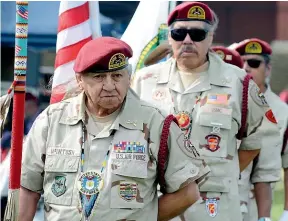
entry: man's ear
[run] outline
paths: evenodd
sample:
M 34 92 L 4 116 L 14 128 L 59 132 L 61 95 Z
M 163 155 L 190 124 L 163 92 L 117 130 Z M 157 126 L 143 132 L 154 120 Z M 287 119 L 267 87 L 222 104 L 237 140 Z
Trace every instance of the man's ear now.
M 271 63 L 270 63 L 266 65 L 266 77 L 269 77 L 271 74 L 272 67 Z
M 75 73 L 76 80 L 79 88 L 82 89 L 84 88 L 82 86 L 83 82 L 83 75 L 79 73 Z

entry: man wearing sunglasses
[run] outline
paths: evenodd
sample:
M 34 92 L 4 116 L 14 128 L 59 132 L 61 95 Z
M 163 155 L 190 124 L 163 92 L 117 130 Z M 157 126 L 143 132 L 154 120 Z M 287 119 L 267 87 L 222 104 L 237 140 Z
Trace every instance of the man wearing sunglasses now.
M 281 145 L 269 147 L 275 152 L 273 153 L 267 152 L 262 148 L 260 155 L 254 161 L 254 167 L 251 176 L 251 181 L 254 185 L 252 188 L 248 205 L 248 213 L 244 220 L 251 221 L 257 220 L 257 217 L 261 218 L 261 214 L 270 217 L 270 215 L 272 204 L 272 193 L 271 188 L 275 187 L 275 182 L 280 180 L 277 169 L 279 163 L 277 162 L 280 155 L 282 155 L 282 166 L 285 171 L 285 191 L 286 195 L 285 206 L 285 210 L 281 219 L 281 220 L 288 220 L 288 148 L 286 148 L 285 139 L 285 131 L 287 130 L 288 120 L 288 106 L 274 93 L 266 82 L 266 79 L 270 76 L 271 68 L 270 57 L 272 53 L 272 49 L 268 43 L 262 40 L 255 38 L 251 39 L 248 39 L 241 42 L 234 48 L 238 51 L 242 58 L 244 63 L 244 69 L 253 76 L 253 78 L 264 95 L 271 109 L 268 107 L 265 115 L 270 121 L 278 126 L 280 133 L 280 137 Z M 269 171 L 263 172 L 265 169 L 275 167 Z M 274 156 L 276 152 L 279 156 Z
M 255 159 L 255 164 L 251 163 L 241 174 L 239 181 L 239 188 L 241 211 L 243 216 L 243 220 L 252 221 L 257 221 L 257 209 L 255 212 L 255 217 L 248 218 L 248 206 L 250 202 L 249 196 L 250 194 L 252 184 L 251 184 L 250 180 L 256 182 L 255 189 L 255 193 L 260 193 L 256 195 L 258 196 L 260 194 L 264 196 L 266 200 L 261 199 L 259 203 L 262 207 L 269 201 L 267 208 L 260 211 L 260 220 L 269 220 L 269 218 L 265 218 L 262 216 L 269 217 L 270 215 L 272 194 L 271 193 L 271 185 L 267 185 L 267 182 L 274 182 L 280 180 L 281 163 L 281 157 L 279 153 L 282 146 L 278 145 L 277 147 L 279 151 L 275 151 L 275 148 L 270 147 L 281 143 L 281 140 L 278 125 L 273 122 L 272 114 L 265 114 L 265 117 L 263 119 L 263 125 L 265 125 L 261 138 L 262 142 L 266 145 L 263 145 L 256 163 Z M 236 66 L 243 69 L 244 63 L 240 55 L 237 51 L 221 46 L 215 46 L 211 48 L 225 61 L 225 62 Z M 267 113 L 271 113 L 269 105 L 267 107 Z M 263 193 L 263 186 L 265 191 Z M 266 186 L 269 188 L 265 188 Z
M 170 14 L 168 19 L 169 33 L 168 39 L 172 49 L 173 57 L 166 61 L 144 68 L 136 73 L 131 86 L 141 99 L 151 102 L 164 111 L 175 115 L 184 134 L 184 145 L 183 152 L 192 157 L 200 155 L 211 168 L 211 173 L 199 187 L 201 194 L 201 200 L 188 209 L 182 216 L 182 220 L 242 221 L 238 189 L 238 181 L 240 172 L 250 164 L 262 146 L 261 138 L 262 118 L 265 113 L 264 108 L 265 98 L 259 95 L 259 89 L 253 81 L 248 82 L 247 88 L 248 110 L 243 110 L 243 115 L 247 116 L 247 124 L 246 131 L 238 150 L 236 140 L 236 135 L 240 129 L 246 127 L 241 125 L 242 111 L 242 101 L 243 81 L 246 75 L 245 71 L 226 63 L 215 53 L 210 52 L 210 48 L 213 41 L 213 36 L 218 24 L 218 19 L 216 15 L 206 4 L 198 2 L 186 2 L 177 6 Z

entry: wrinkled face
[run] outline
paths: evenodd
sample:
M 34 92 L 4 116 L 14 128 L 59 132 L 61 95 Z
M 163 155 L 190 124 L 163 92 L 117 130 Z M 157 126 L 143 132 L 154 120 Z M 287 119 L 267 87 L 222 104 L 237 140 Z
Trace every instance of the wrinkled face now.
M 171 44 L 175 60 L 188 63 L 201 64 L 206 58 L 206 56 L 211 45 L 213 40 L 213 32 L 209 32 L 209 25 L 204 22 L 200 21 L 176 21 L 173 25 L 169 33 L 169 43 Z M 180 35 L 185 36 L 183 40 L 182 40 Z M 190 31 L 190 34 L 189 34 L 185 32 Z M 178 37 L 178 39 L 174 39 Z
M 94 73 L 76 74 L 76 78 L 79 86 L 83 89 L 86 95 L 89 102 L 93 104 L 93 107 L 97 108 L 110 109 L 116 109 L 121 106 L 126 96 L 129 87 L 130 79 L 129 72 L 125 69 L 113 72 L 99 73 Z
M 265 79 L 270 75 L 271 69 L 270 64 L 266 64 L 266 63 L 263 56 L 259 55 L 243 55 L 245 56 L 241 56 L 244 62 L 244 68 L 246 72 L 252 75 L 254 80 L 258 86 L 261 86 L 265 84 Z

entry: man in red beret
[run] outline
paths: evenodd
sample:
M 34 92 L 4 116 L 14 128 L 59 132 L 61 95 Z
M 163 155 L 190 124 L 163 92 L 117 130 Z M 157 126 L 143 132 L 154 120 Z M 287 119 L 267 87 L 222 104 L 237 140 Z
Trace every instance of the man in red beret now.
M 144 68 L 135 74 L 132 87 L 141 99 L 151 102 L 164 111 L 175 115 L 181 128 L 185 134 L 185 153 L 193 158 L 195 152 L 199 153 L 212 169 L 205 182 L 200 187 L 201 201 L 188 209 L 182 216 L 182 220 L 208 220 L 221 221 L 225 220 L 242 221 L 238 188 L 238 183 L 240 171 L 247 167 L 258 153 L 263 144 L 259 138 L 263 135 L 262 119 L 265 112 L 265 99 L 259 95 L 259 89 L 253 81 L 245 83 L 243 95 L 243 82 L 246 75 L 245 71 L 224 62 L 216 53 L 209 52 L 218 23 L 217 15 L 206 4 L 198 2 L 186 2 L 177 6 L 170 14 L 168 19 L 169 33 L 168 39 L 174 55 L 169 60 Z M 243 134 L 241 145 L 237 149 L 236 134 Z M 242 95 L 249 100 L 242 105 Z M 247 116 L 247 121 L 242 124 L 244 121 Z
M 129 45 L 120 40 L 109 37 L 102 37 L 90 41 L 82 47 L 75 61 L 74 68 L 78 84 L 82 92 L 76 96 L 50 106 L 39 115 L 25 140 L 21 181 L 20 200 L 20 213 L 21 221 L 32 221 L 40 195 L 44 190 L 45 214 L 45 220 L 51 221 L 68 220 L 97 220 L 101 221 L 124 220 L 150 221 L 155 220 L 168 220 L 182 213 L 200 198 L 198 186 L 210 170 L 206 163 L 198 157 L 193 158 L 184 153 L 183 134 L 171 116 L 165 118 L 158 109 L 143 101 L 129 88 L 130 82 L 131 67 L 127 60 L 132 56 L 132 51 Z M 156 185 L 158 178 L 162 185 L 162 190 L 166 193 L 158 199 Z M 163 157 L 164 153 L 168 154 L 169 161 Z
M 262 142 L 266 144 L 261 149 L 259 156 L 255 160 L 254 158 L 255 163 L 248 166 L 245 170 L 241 172 L 241 178 L 239 181 L 239 191 L 241 203 L 241 211 L 243 216 L 243 220 L 252 221 L 258 221 L 257 210 L 256 210 L 254 219 L 251 217 L 247 218 L 248 209 L 248 205 L 250 205 L 250 201 L 249 197 L 252 184 L 251 185 L 251 181 L 256 182 L 255 187 L 255 191 L 253 187 L 253 192 L 257 193 L 256 195 L 264 196 L 267 200 L 263 202 L 261 198 L 259 205 L 264 206 L 267 201 L 271 203 L 271 186 L 269 185 L 267 186 L 267 182 L 274 182 L 280 179 L 280 171 L 281 167 L 280 162 L 281 160 L 279 152 L 276 151 L 270 146 L 278 142 L 279 143 L 281 142 L 279 130 L 277 124 L 273 123 L 273 120 L 271 121 L 273 115 L 269 114 L 271 112 L 269 106 L 267 106 L 267 113 L 263 119 L 263 125 L 265 125 L 265 133 L 261 138 Z M 224 46 L 215 46 L 211 48 L 226 62 L 236 66 L 243 69 L 243 62 L 241 57 L 239 53 L 233 49 L 223 47 Z M 260 213 L 260 217 L 265 216 L 267 220 L 271 211 L 269 209 L 267 214 L 265 210 Z M 267 134 L 274 135 L 273 140 L 271 136 L 266 136 Z M 277 146 L 280 148 L 280 145 Z M 271 207 L 271 204 L 268 206 Z M 265 188 L 266 186 L 269 188 Z
M 266 109 L 265 118 L 269 120 L 271 124 L 266 124 L 267 128 L 273 124 L 277 124 L 280 132 L 280 141 L 281 145 L 270 145 L 269 151 L 262 149 L 258 159 L 254 163 L 254 167 L 252 171 L 246 171 L 251 177 L 251 181 L 253 185 L 250 195 L 250 200 L 248 200 L 248 213 L 244 218 L 244 220 L 251 221 L 257 220 L 257 216 L 261 220 L 269 220 L 272 207 L 272 195 L 271 186 L 275 188 L 275 183 L 281 179 L 280 172 L 281 164 L 281 160 L 280 156 L 282 156 L 282 166 L 285 171 L 286 202 L 282 220 L 288 220 L 288 149 L 285 143 L 285 131 L 287 130 L 288 120 L 288 106 L 272 91 L 267 82 L 267 80 L 271 73 L 271 59 L 272 49 L 268 43 L 260 39 L 254 38 L 250 39 L 247 39 L 235 45 L 235 49 L 241 56 L 243 60 L 246 72 L 252 75 L 260 90 L 264 95 L 269 105 Z M 278 135 L 275 135 L 273 139 L 279 139 Z

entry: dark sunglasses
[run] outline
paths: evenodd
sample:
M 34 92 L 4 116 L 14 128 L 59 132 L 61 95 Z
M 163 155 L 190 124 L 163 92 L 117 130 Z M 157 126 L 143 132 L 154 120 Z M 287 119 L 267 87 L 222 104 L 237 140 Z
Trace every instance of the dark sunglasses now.
M 203 29 L 172 29 L 171 32 L 171 37 L 176 41 L 183 41 L 186 37 L 188 33 L 192 41 L 196 42 L 200 42 L 204 40 L 207 36 L 208 31 Z
M 261 64 L 263 61 L 262 60 L 254 59 L 249 59 L 245 61 L 247 62 L 247 64 L 252 68 L 258 68 Z

